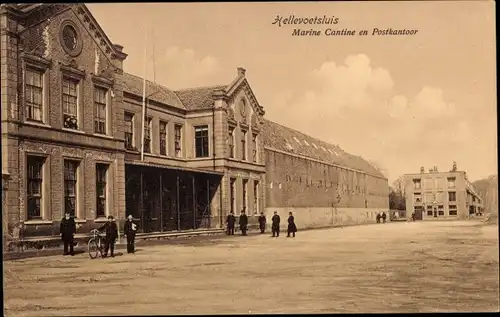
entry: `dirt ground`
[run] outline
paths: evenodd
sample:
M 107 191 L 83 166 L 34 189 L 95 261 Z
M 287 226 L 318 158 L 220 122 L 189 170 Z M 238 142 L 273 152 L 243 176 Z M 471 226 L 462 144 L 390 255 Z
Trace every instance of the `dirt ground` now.
M 499 311 L 499 258 L 498 227 L 473 221 L 458 222 L 427 222 L 393 223 L 298 232 L 297 238 L 286 238 L 286 234 L 274 239 L 268 235 L 238 236 L 194 241 L 181 244 L 149 245 L 137 244 L 137 254 L 91 260 L 86 253 L 73 257 L 53 256 L 4 262 L 4 316 L 36 316 L 166 314 L 312 313 L 425 312 L 466 311 Z

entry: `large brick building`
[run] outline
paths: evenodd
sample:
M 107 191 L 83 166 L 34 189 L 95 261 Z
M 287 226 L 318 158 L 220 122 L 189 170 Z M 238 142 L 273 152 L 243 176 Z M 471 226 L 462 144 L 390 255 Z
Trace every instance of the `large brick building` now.
M 264 119 L 264 110 L 255 97 L 245 76 L 245 70 L 239 67 L 233 81 L 229 84 L 174 91 L 125 72 L 122 65 L 127 56 L 120 45 L 112 43 L 84 4 L 12 4 L 1 6 L 1 86 L 3 203 L 2 208 L 4 234 L 21 225 L 25 235 L 58 235 L 58 223 L 66 210 L 75 215 L 82 233 L 100 224 L 111 213 L 122 220 L 130 213 L 139 221 L 141 231 L 150 232 L 193 229 L 203 227 L 221 227 L 228 212 L 233 209 L 237 215 L 243 207 L 253 216 L 262 211 L 278 210 L 295 211 L 299 226 L 316 226 L 340 223 L 361 223 L 374 220 L 376 211 L 388 208 L 387 179 L 360 157 L 350 155 L 331 145 Z M 143 101 L 143 86 L 147 89 L 144 108 Z
M 472 183 L 467 178 L 466 172 L 457 170 L 456 164 L 454 163 L 452 169 L 446 172 L 439 172 L 437 167 L 431 168 L 427 174 L 422 166 L 419 173 L 405 174 L 405 195 L 407 212 L 414 213 L 416 220 L 464 219 L 483 213 L 483 204 L 482 199 L 478 194 Z

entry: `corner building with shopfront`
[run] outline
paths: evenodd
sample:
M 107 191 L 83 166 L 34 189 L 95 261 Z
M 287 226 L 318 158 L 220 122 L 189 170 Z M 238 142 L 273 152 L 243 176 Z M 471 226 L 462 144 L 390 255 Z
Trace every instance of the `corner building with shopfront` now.
M 143 79 L 127 72 L 122 68 L 127 56 L 122 46 L 112 43 L 84 4 L 8 4 L 1 6 L 1 96 L 2 124 L 3 234 L 11 235 L 22 226 L 23 237 L 59 235 L 59 223 L 65 212 L 71 213 L 79 224 L 78 233 L 86 233 L 105 222 L 108 215 L 114 215 L 122 223 L 130 213 L 138 223 L 140 233 L 163 232 L 223 227 L 227 214 L 232 210 L 238 216 L 244 208 L 253 224 L 262 210 L 270 220 L 274 209 L 282 213 L 294 211 L 299 228 L 343 224 L 357 224 L 375 221 L 375 212 L 388 209 L 387 179 L 361 157 L 350 155 L 337 147 L 264 119 L 264 109 L 257 100 L 245 76 L 245 69 L 238 68 L 234 80 L 227 84 L 174 91 L 150 81 L 146 82 L 146 109 L 143 123 Z

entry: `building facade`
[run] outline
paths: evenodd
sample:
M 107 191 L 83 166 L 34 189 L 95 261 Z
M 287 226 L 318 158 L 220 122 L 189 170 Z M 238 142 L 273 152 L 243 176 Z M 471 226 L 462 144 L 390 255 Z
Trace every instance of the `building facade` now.
M 438 172 L 437 167 L 430 169 L 427 174 L 422 166 L 419 174 L 404 174 L 405 186 L 406 204 L 407 212 L 414 212 L 417 220 L 461 219 L 466 219 L 470 217 L 482 214 L 483 210 L 482 198 L 480 197 L 472 184 L 467 178 L 466 172 L 456 170 L 456 163 L 450 172 Z
M 84 4 L 10 4 L 1 6 L 1 75 L 3 203 L 2 208 L 4 234 L 12 232 L 14 227 L 23 226 L 24 236 L 58 235 L 59 222 L 65 212 L 72 213 L 79 225 L 78 232 L 85 233 L 102 224 L 112 214 L 122 222 L 129 213 L 138 221 L 140 232 L 155 232 L 223 227 L 228 212 L 233 211 L 238 215 L 244 208 L 253 220 L 260 212 L 272 208 L 325 208 L 324 213 L 335 207 L 335 222 L 359 223 L 374 220 L 372 209 L 388 209 L 387 179 L 361 158 L 344 153 L 334 154 L 335 147 L 301 134 L 299 142 L 310 142 L 291 149 L 283 147 L 289 138 L 285 126 L 282 134 L 273 133 L 280 126 L 264 119 L 264 110 L 257 100 L 245 76 L 245 69 L 238 68 L 234 80 L 228 84 L 175 91 L 125 72 L 122 64 L 127 57 L 122 46 L 112 43 Z M 290 175 L 283 172 L 295 166 L 304 176 Z M 318 216 L 311 216 L 312 223 L 324 221 Z M 322 185 L 320 197 L 315 189 L 319 181 Z M 355 217 L 348 208 L 357 209 Z

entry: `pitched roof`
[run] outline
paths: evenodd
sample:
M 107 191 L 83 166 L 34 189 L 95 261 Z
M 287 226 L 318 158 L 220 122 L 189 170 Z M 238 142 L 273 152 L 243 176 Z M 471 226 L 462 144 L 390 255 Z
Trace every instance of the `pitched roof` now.
M 174 92 L 165 87 L 158 84 L 153 83 L 150 81 L 146 81 L 147 84 L 146 87 L 148 99 L 168 105 L 179 109 L 186 110 L 186 108 L 178 97 Z M 143 78 L 124 72 L 123 75 L 123 79 L 124 91 L 139 96 L 143 96 Z
M 192 110 L 205 109 L 211 108 L 214 102 L 213 95 L 214 91 L 219 90 L 225 90 L 227 86 L 225 85 L 213 85 L 215 86 L 210 86 L 194 88 L 189 88 L 175 91 L 175 93 L 188 110 Z
M 298 131 L 265 119 L 263 120 L 262 131 L 264 145 L 275 149 L 293 154 L 304 156 L 331 164 L 338 165 L 357 170 L 379 177 L 386 178 L 381 172 L 361 157 L 344 152 L 340 147 L 328 143 L 312 137 Z

